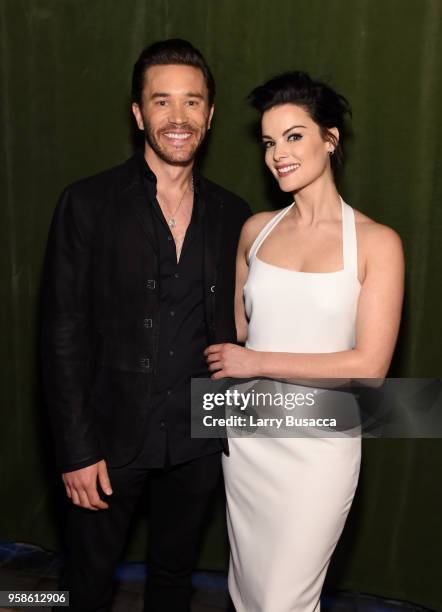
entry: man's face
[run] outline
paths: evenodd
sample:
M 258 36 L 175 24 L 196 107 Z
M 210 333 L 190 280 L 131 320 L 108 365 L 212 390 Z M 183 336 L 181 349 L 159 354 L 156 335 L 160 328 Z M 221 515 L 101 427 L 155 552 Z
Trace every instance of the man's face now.
M 192 66 L 182 65 L 159 65 L 149 67 L 145 74 L 141 107 L 134 102 L 132 109 L 139 128 L 144 130 L 147 144 L 156 156 L 168 164 L 177 165 L 186 165 L 192 162 L 204 139 L 211 122 L 214 107 L 209 108 L 207 87 L 201 70 Z

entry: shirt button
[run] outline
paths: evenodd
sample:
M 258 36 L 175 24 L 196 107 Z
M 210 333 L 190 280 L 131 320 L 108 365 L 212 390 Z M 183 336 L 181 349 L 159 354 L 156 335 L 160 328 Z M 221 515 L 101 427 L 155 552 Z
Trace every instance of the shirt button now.
M 174 276 L 177 280 L 179 277 L 179 273 L 175 273 Z
M 172 239 L 172 236 L 168 235 L 167 239 L 168 237 L 168 241 L 172 241 L 173 237 Z
M 170 312 L 170 316 L 173 316 L 171 317 L 175 316 L 175 311 L 171 310 Z
M 169 350 L 169 354 L 170 356 L 174 356 L 174 350 Z
M 160 423 L 160 427 L 162 430 L 165 426 L 165 423 L 166 422 L 162 421 Z
M 172 392 L 169 388 L 169 390 L 167 390 L 167 394 L 169 397 L 172 393 Z

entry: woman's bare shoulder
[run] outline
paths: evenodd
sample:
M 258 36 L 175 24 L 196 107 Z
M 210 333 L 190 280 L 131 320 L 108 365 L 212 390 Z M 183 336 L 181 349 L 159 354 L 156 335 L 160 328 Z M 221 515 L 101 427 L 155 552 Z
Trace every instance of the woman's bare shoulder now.
M 354 210 L 358 241 L 358 245 L 363 249 L 367 255 L 372 254 L 382 255 L 392 251 L 402 251 L 402 243 L 399 235 L 395 230 L 388 226 L 380 223 L 374 220 L 361 212 Z
M 241 238 L 244 243 L 250 245 L 255 239 L 261 231 L 270 220 L 278 214 L 282 209 L 277 209 L 279 210 L 263 211 L 255 214 L 248 218 L 244 224 L 242 230 L 242 234 Z

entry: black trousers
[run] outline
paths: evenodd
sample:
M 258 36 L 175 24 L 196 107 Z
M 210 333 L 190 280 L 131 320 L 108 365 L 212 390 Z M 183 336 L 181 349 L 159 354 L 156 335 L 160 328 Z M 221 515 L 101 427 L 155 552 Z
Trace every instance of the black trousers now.
M 115 570 L 125 545 L 131 517 L 145 485 L 149 485 L 149 529 L 148 564 L 149 578 L 146 589 L 145 610 L 151 612 L 189 612 L 192 591 L 191 576 L 196 560 L 204 516 L 212 494 L 219 480 L 220 472 L 220 452 L 179 465 L 158 469 L 109 468 L 109 475 L 113 490 L 112 496 L 101 495 L 109 504 L 109 509 L 94 511 L 80 508 L 69 503 L 66 530 L 67 559 L 59 588 L 70 592 L 70 610 L 77 612 L 109 612 L 111 603 Z

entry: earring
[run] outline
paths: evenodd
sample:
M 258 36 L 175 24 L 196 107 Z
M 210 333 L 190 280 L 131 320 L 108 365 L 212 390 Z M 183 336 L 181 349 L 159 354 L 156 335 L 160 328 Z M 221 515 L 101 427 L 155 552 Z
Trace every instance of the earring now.
M 335 150 L 334 149 L 330 149 L 328 153 L 330 157 L 334 154 Z

